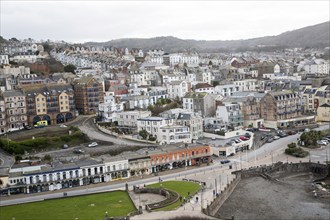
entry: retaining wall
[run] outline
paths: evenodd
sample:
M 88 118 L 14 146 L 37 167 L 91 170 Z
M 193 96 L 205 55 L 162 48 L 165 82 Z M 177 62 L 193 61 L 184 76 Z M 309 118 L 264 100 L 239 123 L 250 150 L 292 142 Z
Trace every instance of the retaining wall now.
M 118 138 L 127 139 L 125 140 L 130 140 L 138 142 L 152 144 L 156 144 L 156 141 L 152 141 L 137 139 L 127 135 L 119 135 L 118 133 L 112 132 L 109 130 L 103 127 L 98 124 L 96 124 L 99 130 L 103 132 L 104 133 L 114 136 Z
M 241 176 L 242 175 L 238 174 L 236 176 L 224 189 L 211 203 L 211 204 L 206 207 L 206 209 L 203 209 L 203 213 L 210 216 L 215 216 L 218 211 L 223 204 L 228 198 L 234 190 L 240 181 L 241 180 Z

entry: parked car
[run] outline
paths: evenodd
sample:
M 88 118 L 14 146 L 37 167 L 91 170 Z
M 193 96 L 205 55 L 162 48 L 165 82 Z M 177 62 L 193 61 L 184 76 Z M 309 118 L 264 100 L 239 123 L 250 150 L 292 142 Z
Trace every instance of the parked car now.
M 269 143 L 273 142 L 275 140 L 271 137 L 269 138 L 268 138 L 266 142 Z
M 278 136 L 274 136 L 273 139 L 276 140 L 280 139 L 280 137 Z
M 327 139 L 324 138 L 320 140 L 323 141 L 327 143 L 328 145 L 329 141 Z
M 31 130 L 32 128 L 32 127 L 28 125 L 24 125 L 23 127 L 27 130 Z
M 245 135 L 244 136 L 248 138 L 252 137 L 251 136 L 250 133 L 245 133 Z
M 277 135 L 281 138 L 288 136 L 288 134 L 284 132 L 281 132 Z
M 328 140 L 326 141 L 330 142 L 330 137 L 323 137 L 322 140 Z
M 320 145 L 327 145 L 327 142 L 323 141 L 324 140 L 321 140 L 317 141 L 317 144 Z
M 245 141 L 249 140 L 249 138 L 245 136 L 241 136 L 240 139 L 241 140 Z
M 64 144 L 62 148 L 65 149 L 69 148 L 70 147 L 66 144 Z
M 289 135 L 293 135 L 298 134 L 296 133 L 298 132 L 294 131 L 291 130 L 286 133 Z
M 80 154 L 84 153 L 86 151 L 84 151 L 80 149 L 77 149 L 73 151 L 73 153 Z
M 230 160 L 223 160 L 219 163 L 223 164 L 230 163 Z
M 98 145 L 98 143 L 97 142 L 93 142 L 89 144 L 88 147 L 94 147 Z
M 238 143 L 242 142 L 242 140 L 238 139 L 236 139 L 235 142 Z
M 268 136 L 266 135 L 262 135 L 261 138 L 261 140 L 263 140 Z
M 60 126 L 61 128 L 65 128 L 68 127 L 64 124 L 61 124 Z

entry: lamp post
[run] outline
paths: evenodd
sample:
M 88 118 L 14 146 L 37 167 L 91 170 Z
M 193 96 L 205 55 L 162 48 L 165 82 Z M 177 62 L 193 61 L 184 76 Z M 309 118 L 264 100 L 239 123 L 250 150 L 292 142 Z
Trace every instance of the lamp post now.
M 108 212 L 106 210 L 105 215 L 105 219 L 108 220 Z

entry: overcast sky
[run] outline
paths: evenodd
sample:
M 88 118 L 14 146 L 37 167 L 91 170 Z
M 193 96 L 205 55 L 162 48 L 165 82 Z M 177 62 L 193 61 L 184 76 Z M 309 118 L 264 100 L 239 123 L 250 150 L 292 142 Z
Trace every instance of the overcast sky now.
M 328 21 L 330 4 L 328 0 L 320 1 L 286 1 L 282 0 L 272 1 L 171 1 L 71 1 L 12 1 L 0 0 L 1 12 L 1 36 L 7 39 L 13 37 L 20 39 L 30 38 L 41 39 L 63 40 L 71 42 L 104 41 L 121 38 L 129 38 L 133 37 L 146 38 L 160 36 L 173 36 L 184 39 L 209 40 L 226 40 L 245 39 L 279 34 L 288 31 Z

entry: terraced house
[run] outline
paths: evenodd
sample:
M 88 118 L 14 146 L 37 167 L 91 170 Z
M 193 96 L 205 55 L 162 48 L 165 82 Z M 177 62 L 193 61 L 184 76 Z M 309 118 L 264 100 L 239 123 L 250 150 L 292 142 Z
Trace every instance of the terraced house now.
M 211 147 L 207 145 L 184 144 L 170 146 L 144 149 L 134 152 L 126 152 L 115 157 L 105 157 L 101 160 L 91 159 L 82 159 L 75 162 L 64 163 L 58 162 L 49 164 L 38 161 L 25 161 L 21 163 L 13 165 L 10 169 L 8 176 L 0 176 L 0 181 L 9 183 L 1 189 L 1 193 L 13 194 L 24 193 L 35 193 L 47 191 L 51 191 L 105 182 L 129 178 L 131 176 L 156 173 L 167 170 L 181 168 L 188 166 L 200 165 L 203 163 L 212 163 L 211 155 L 212 155 Z
M 26 96 L 27 104 L 28 124 L 33 125 L 39 121 L 44 120 L 48 121 L 48 125 L 63 123 L 71 120 L 76 117 L 75 110 L 74 92 L 71 85 L 66 84 L 62 85 L 52 85 L 31 86 L 23 87 L 23 90 Z

